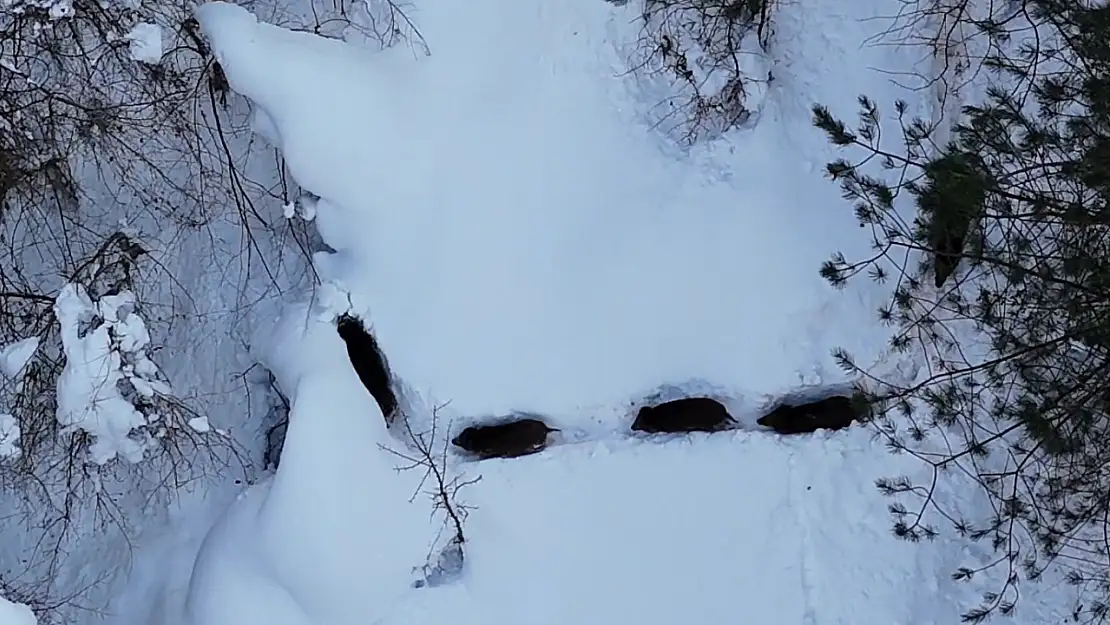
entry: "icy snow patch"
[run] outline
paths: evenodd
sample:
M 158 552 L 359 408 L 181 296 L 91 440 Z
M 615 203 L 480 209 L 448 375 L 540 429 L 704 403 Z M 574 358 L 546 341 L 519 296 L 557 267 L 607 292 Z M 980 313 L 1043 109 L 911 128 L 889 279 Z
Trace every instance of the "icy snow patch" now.
M 129 47 L 132 59 L 149 64 L 156 64 L 161 61 L 164 53 L 162 28 L 158 25 L 149 23 L 137 23 L 124 37 L 129 41 Z
M 10 378 L 16 378 L 27 364 L 38 348 L 40 340 L 37 336 L 20 340 L 0 348 L 0 374 Z

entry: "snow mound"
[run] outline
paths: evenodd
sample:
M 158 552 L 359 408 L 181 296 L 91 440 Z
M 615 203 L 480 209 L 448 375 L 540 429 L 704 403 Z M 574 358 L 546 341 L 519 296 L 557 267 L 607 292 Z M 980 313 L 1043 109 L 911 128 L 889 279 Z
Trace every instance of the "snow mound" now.
M 164 53 L 163 34 L 162 29 L 158 24 L 144 23 L 139 23 L 134 25 L 124 37 L 129 43 L 129 49 L 132 59 L 149 64 L 156 64 L 161 61 Z
M 15 378 L 19 376 L 38 348 L 40 341 L 39 337 L 29 337 L 0 348 L 0 374 L 10 378 Z
M 818 277 L 817 268 L 838 246 L 850 253 L 867 243 L 834 187 L 819 175 L 829 146 L 813 129 L 792 130 L 784 119 L 807 125 L 811 98 L 844 102 L 841 94 L 810 93 L 815 76 L 853 91 L 873 86 L 874 78 L 846 68 L 882 65 L 857 49 L 864 36 L 854 17 L 820 7 L 820 31 L 846 34 L 813 59 L 782 58 L 775 71 L 781 90 L 769 95 L 757 129 L 677 159 L 638 116 L 638 87 L 628 77 L 623 47 L 637 36 L 633 13 L 596 0 L 551 8 L 517 0 L 483 0 L 465 3 L 431 0 L 420 4 L 419 26 L 433 54 L 418 58 L 402 46 L 379 52 L 259 22 L 243 8 L 220 2 L 203 5 L 197 13 L 232 86 L 256 105 L 259 130 L 279 144 L 297 181 L 319 198 L 315 224 L 335 254 L 316 254 L 317 270 L 350 291 L 357 311 L 365 314 L 395 372 L 430 404 L 448 402 L 460 416 L 528 411 L 556 416 L 628 401 L 664 384 L 704 383 L 765 393 L 783 392 L 803 381 L 844 382 L 829 353 L 834 346 L 848 347 L 864 365 L 879 356 L 873 314 L 879 303 L 862 294 L 836 294 Z M 831 55 L 844 61 L 831 68 L 824 63 Z
M 389 450 L 402 449 L 387 433 L 382 414 L 347 363 L 345 347 L 334 328 L 335 311 L 318 301 L 316 306 L 291 307 L 273 326 L 272 348 L 263 358 L 291 399 L 290 423 L 279 469 L 272 479 L 254 486 L 239 499 L 205 539 L 195 564 L 186 601 L 188 622 L 197 625 L 235 624 L 365 623 L 366 615 L 392 604 L 411 589 L 413 570 L 428 558 L 429 539 L 437 529 L 429 506 L 420 494 L 420 471 L 398 473 L 397 468 L 408 463 Z
M 37 625 L 37 619 L 31 610 L 28 606 L 12 602 L 0 596 L 0 625 Z

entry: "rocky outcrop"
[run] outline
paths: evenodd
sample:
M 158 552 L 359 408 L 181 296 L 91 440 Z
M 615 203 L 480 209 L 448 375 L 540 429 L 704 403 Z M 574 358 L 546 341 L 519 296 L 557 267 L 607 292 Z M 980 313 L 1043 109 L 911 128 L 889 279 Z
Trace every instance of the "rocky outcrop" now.
M 852 423 L 865 417 L 868 411 L 862 399 L 844 396 L 834 396 L 811 402 L 796 404 L 785 403 L 777 407 L 773 411 L 757 420 L 759 425 L 771 428 L 781 434 L 793 434 L 812 433 L 819 429 L 836 430 L 847 427 Z
M 350 361 L 362 383 L 378 404 L 387 423 L 391 424 L 397 409 L 398 402 L 392 387 L 392 382 L 387 362 L 373 337 L 356 317 L 345 314 L 337 319 L 337 331 L 345 343 Z
M 548 434 L 560 430 L 550 427 L 540 419 L 526 418 L 497 424 L 472 426 L 465 429 L 451 441 L 453 445 L 482 459 L 499 457 L 510 458 L 531 454 L 541 451 L 546 447 Z
M 736 423 L 722 403 L 710 398 L 696 397 L 676 400 L 653 406 L 642 407 L 630 429 L 650 433 L 669 433 L 703 431 L 712 432 L 731 429 Z

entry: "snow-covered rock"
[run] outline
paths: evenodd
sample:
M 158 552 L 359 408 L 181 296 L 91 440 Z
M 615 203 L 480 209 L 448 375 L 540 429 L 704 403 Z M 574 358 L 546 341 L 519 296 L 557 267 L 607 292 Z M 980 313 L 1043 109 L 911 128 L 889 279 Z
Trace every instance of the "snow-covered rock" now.
M 162 27 L 151 23 L 136 23 L 124 37 L 129 43 L 129 50 L 133 59 L 144 63 L 155 64 L 161 62 L 164 52 Z
M 4 346 L 0 347 L 0 374 L 10 378 L 16 378 L 24 369 L 38 348 L 40 341 L 39 337 L 30 337 Z

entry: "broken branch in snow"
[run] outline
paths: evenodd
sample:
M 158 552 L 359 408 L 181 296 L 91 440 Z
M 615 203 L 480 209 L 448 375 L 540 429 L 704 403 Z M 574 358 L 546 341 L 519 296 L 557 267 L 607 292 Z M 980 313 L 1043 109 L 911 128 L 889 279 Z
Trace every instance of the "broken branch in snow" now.
M 442 406 L 432 409 L 430 429 L 425 432 L 414 432 L 411 421 L 403 412 L 399 413 L 406 436 L 410 441 L 411 452 L 401 452 L 380 444 L 382 449 L 409 463 L 397 471 L 424 470 L 423 476 L 410 501 L 414 500 L 430 479 L 433 485 L 425 492 L 433 500 L 433 513 L 442 512 L 451 533 L 446 545 L 441 549 L 434 562 L 429 553 L 429 563 L 423 567 L 424 579 L 418 581 L 415 586 L 435 585 L 458 573 L 463 565 L 465 537 L 463 526 L 471 507 L 460 502 L 459 495 L 461 490 L 480 481 L 481 477 L 467 478 L 461 475 L 450 476 L 447 468 L 450 439 L 446 431 L 440 433 L 438 413 Z

